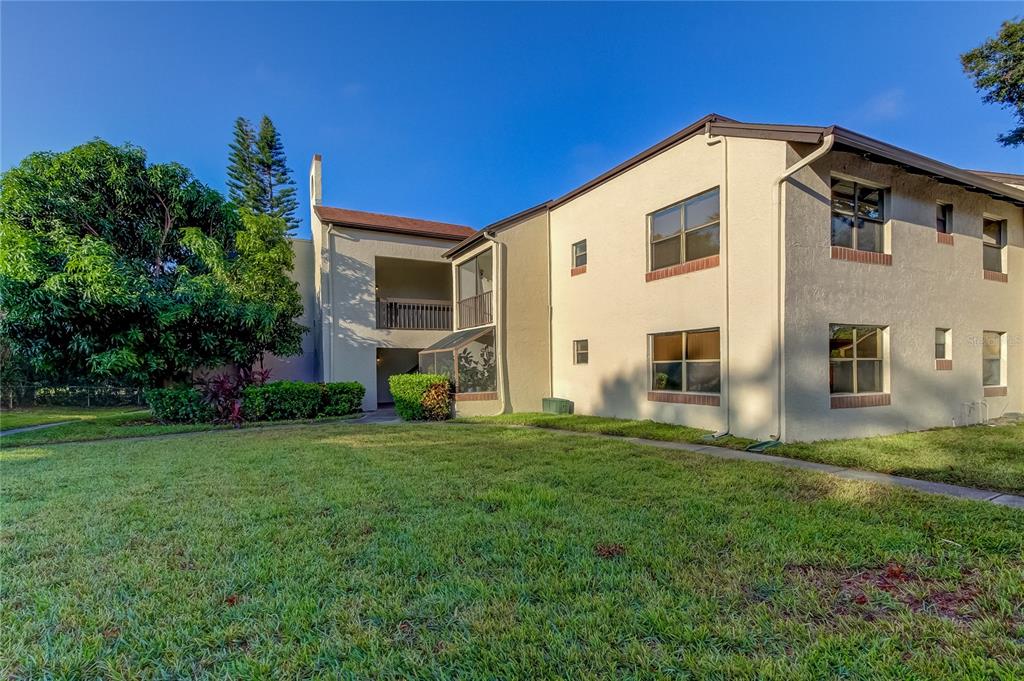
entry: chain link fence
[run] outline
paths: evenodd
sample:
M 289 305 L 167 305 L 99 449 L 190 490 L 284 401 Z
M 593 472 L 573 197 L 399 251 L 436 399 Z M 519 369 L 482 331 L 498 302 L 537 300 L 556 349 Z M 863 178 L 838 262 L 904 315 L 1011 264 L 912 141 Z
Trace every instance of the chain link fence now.
M 27 383 L 23 384 L 5 384 L 0 387 L 0 405 L 7 410 L 19 407 L 46 406 L 87 407 L 122 406 L 144 406 L 145 402 L 141 388 L 110 385 L 51 385 L 39 383 Z

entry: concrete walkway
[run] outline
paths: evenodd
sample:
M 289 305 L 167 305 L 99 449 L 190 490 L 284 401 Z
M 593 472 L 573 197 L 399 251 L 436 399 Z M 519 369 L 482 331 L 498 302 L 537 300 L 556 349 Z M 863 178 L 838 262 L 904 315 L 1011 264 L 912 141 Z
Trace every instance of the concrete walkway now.
M 564 434 L 593 437 L 619 441 L 665 449 L 700 453 L 722 459 L 758 462 L 824 473 L 845 479 L 908 488 L 927 493 L 978 501 L 984 501 L 1010 507 L 1024 509 L 1024 497 L 991 490 L 980 489 L 861 470 L 808 461 L 714 446 L 608 435 L 599 433 L 588 433 L 569 430 L 512 425 L 504 427 L 519 427 L 550 431 Z
M 50 428 L 75 422 L 70 420 L 68 421 L 62 421 L 37 425 L 23 427 L 0 431 L 0 437 L 26 432 Z

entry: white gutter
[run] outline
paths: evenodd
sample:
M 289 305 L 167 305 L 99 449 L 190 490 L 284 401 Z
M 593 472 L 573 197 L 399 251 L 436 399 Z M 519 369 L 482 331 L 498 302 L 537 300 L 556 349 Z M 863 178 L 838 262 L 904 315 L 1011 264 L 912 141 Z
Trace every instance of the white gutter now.
M 724 290 L 724 314 L 722 334 L 724 348 L 722 353 L 725 365 L 724 379 L 725 421 L 722 433 L 727 434 L 731 429 L 731 396 L 730 321 L 730 309 L 729 263 L 730 247 L 728 233 L 729 228 L 728 215 L 728 150 L 727 145 L 728 137 L 719 135 L 712 135 L 709 122 L 705 129 L 706 144 L 710 146 L 721 143 L 723 150 L 723 161 L 722 180 L 720 190 L 720 207 L 721 241 L 720 250 L 723 254 L 722 264 L 725 283 Z
M 783 315 L 785 273 L 784 268 L 784 234 L 782 196 L 783 186 L 792 175 L 827 154 L 833 147 L 835 140 L 835 134 L 828 134 L 823 139 L 820 146 L 814 151 L 788 168 L 775 182 L 773 189 L 773 200 L 775 204 L 777 249 L 777 282 L 776 349 L 778 371 L 777 376 L 777 423 L 778 431 L 772 439 L 780 440 L 784 439 L 784 422 L 785 402 L 784 379 L 784 356 L 783 348 L 784 338 Z

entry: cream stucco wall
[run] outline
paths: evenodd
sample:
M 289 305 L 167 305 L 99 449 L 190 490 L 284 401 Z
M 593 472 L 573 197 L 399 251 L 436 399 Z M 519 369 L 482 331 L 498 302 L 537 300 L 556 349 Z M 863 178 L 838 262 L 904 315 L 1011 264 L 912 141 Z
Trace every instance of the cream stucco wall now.
M 366 387 L 364 410 L 376 410 L 378 400 L 376 351 L 378 347 L 420 349 L 427 347 L 444 336 L 450 331 L 404 330 L 376 329 L 376 274 L 375 265 L 377 258 L 396 258 L 444 263 L 442 255 L 453 243 L 446 240 L 385 233 L 352 228 L 324 227 L 324 289 L 321 293 L 324 380 L 329 382 L 357 380 Z
M 290 278 L 297 282 L 303 305 L 303 313 L 296 321 L 309 329 L 302 339 L 302 354 L 292 357 L 280 357 L 269 355 L 264 358 L 263 366 L 271 370 L 271 380 L 295 380 L 316 382 L 320 380 L 319 335 L 317 327 L 317 302 L 314 283 L 314 245 L 311 240 L 301 239 L 290 239 L 294 257 L 294 269 L 289 274 Z
M 732 432 L 759 437 L 773 431 L 771 363 L 775 348 L 771 322 L 775 300 L 771 197 L 771 180 L 782 172 L 786 152 L 780 143 L 735 139 L 710 144 L 704 136 L 695 136 L 551 211 L 553 394 L 572 400 L 578 413 L 649 419 L 722 430 L 731 422 Z M 716 186 L 722 187 L 720 199 L 723 210 L 720 266 L 647 283 L 647 214 Z M 648 401 L 648 333 L 720 328 L 723 348 L 721 405 L 716 407 Z M 570 244 L 584 238 L 588 240 L 587 273 L 570 277 Z M 577 339 L 589 340 L 589 364 L 573 365 L 572 342 Z M 727 272 L 731 314 L 726 318 Z
M 952 425 L 1024 410 L 1024 210 L 1013 205 L 845 153 L 834 152 L 799 173 L 786 189 L 786 280 L 785 313 L 786 440 L 852 437 Z M 891 406 L 831 410 L 828 386 L 828 336 L 830 323 L 873 324 L 889 327 Z M 870 265 L 834 260 L 830 256 L 830 173 L 846 175 L 889 187 L 888 228 L 891 242 L 892 266 Z M 985 330 L 1005 331 L 1008 342 L 1008 397 L 983 397 L 980 335 Z M 1008 284 L 983 279 L 981 234 L 983 215 L 1008 221 Z M 934 329 L 951 328 L 953 371 L 934 370 Z M 941 202 L 953 204 L 954 246 L 938 244 L 935 232 L 935 204 Z

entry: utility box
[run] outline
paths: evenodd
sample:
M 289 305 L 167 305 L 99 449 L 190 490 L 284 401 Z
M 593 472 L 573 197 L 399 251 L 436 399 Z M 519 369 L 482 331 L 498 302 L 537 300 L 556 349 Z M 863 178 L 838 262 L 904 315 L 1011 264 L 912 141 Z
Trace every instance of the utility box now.
M 543 398 L 542 403 L 542 412 L 552 414 L 573 414 L 573 402 L 569 400 L 561 398 Z

